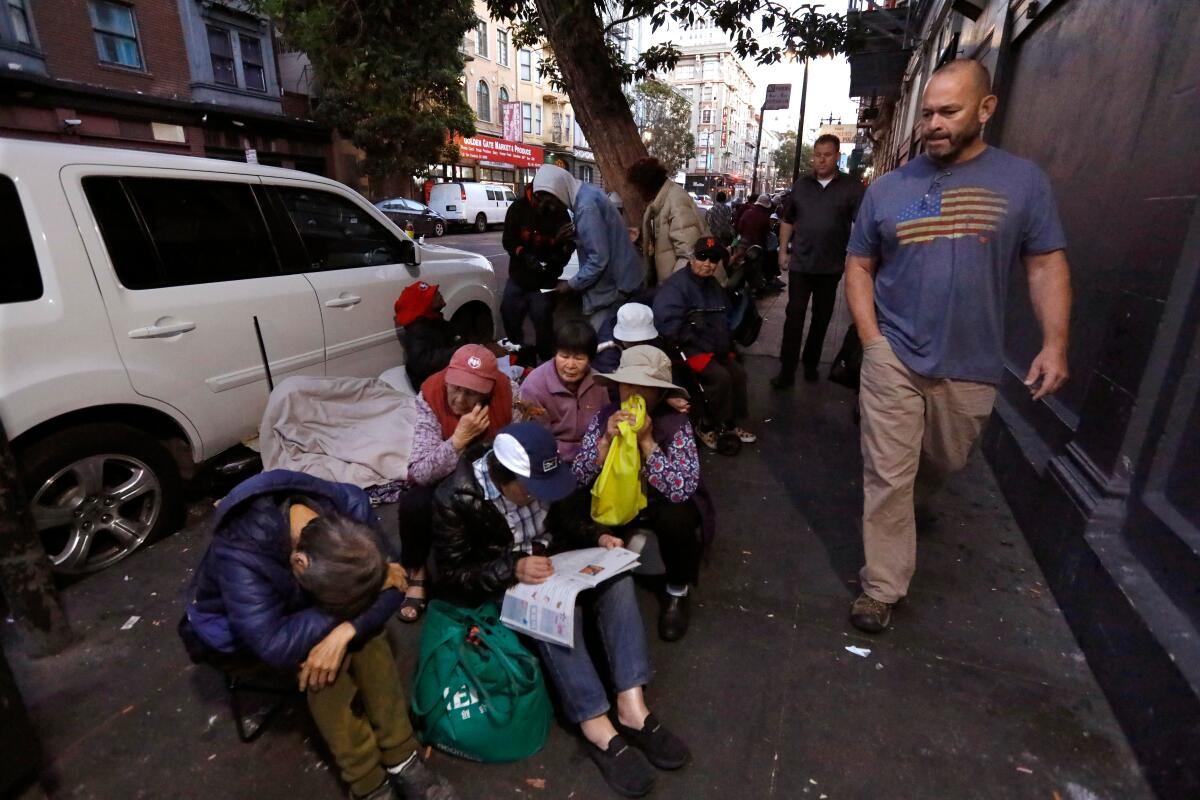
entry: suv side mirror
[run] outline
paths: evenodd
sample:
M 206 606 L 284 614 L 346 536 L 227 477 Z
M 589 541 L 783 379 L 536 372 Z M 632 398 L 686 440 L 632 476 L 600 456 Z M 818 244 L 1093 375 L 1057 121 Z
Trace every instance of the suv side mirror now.
M 421 265 L 421 251 L 416 242 L 406 236 L 399 237 L 400 257 L 400 263 L 416 266 Z

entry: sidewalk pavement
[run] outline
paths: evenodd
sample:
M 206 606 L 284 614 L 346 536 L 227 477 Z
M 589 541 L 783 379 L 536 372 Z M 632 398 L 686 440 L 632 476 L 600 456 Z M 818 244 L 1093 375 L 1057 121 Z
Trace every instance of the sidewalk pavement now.
M 752 423 L 761 440 L 733 459 L 704 453 L 704 471 L 720 511 L 720 530 L 695 596 L 692 629 L 683 641 L 669 645 L 654 638 L 657 605 L 648 590 L 641 597 L 656 675 L 647 693 L 651 708 L 690 743 L 695 761 L 677 773 L 662 773 L 653 797 L 676 799 L 729 798 L 1037 798 L 1041 800 L 1133 800 L 1151 797 L 1134 759 L 984 461 L 977 456 L 950 481 L 935 505 L 937 520 L 921 537 L 913 592 L 894 614 L 894 629 L 876 638 L 857 633 L 846 621 L 862 556 L 860 540 L 861 468 L 851 392 L 825 381 L 778 394 L 766 385 L 777 364 L 765 355 L 749 355 Z M 344 796 L 299 696 L 252 745 L 238 742 L 219 674 L 189 664 L 175 634 L 183 589 L 207 543 L 202 523 L 212 500 L 194 506 L 188 528 L 109 570 L 68 587 L 64 598 L 80 642 L 58 657 L 32 662 L 12 653 L 12 625 L 0 631 L 45 750 L 44 788 L 54 798 L 251 798 L 265 800 Z M 434 753 L 431 763 L 454 781 L 464 798 L 613 798 L 570 731 L 559 724 L 541 753 L 518 764 L 480 765 Z M 392 622 L 393 643 L 404 675 L 412 675 L 420 628 Z M 764 339 L 751 353 L 771 353 L 777 345 L 785 295 L 765 303 Z M 825 346 L 828 359 L 840 344 L 846 318 L 837 316 Z

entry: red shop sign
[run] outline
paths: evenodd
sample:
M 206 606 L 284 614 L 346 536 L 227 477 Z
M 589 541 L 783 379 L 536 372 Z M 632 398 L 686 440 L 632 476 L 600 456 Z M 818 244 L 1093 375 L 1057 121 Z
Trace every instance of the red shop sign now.
M 544 153 L 542 147 L 485 136 L 478 136 L 467 138 L 456 136 L 455 141 L 459 147 L 462 157 L 478 160 L 494 161 L 511 164 L 515 166 L 533 168 L 541 166 L 544 160 Z

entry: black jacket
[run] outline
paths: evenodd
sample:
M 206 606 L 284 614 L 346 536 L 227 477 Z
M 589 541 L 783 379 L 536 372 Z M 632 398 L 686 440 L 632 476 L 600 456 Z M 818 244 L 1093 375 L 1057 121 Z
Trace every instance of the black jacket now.
M 447 367 L 454 352 L 465 343 L 456 331 L 452 323 L 442 318 L 421 318 L 404 327 L 402 337 L 406 360 L 405 367 L 414 391 L 419 391 L 422 384 L 429 376 Z
M 494 503 L 484 497 L 482 488 L 474 476 L 473 462 L 482 453 L 476 452 L 461 458 L 456 471 L 439 485 L 434 494 L 433 511 L 433 555 L 440 597 L 461 605 L 474 606 L 498 596 L 517 582 L 515 574 L 516 562 L 525 555 L 513 550 L 514 539 L 506 520 Z M 603 530 L 590 519 L 590 494 L 582 489 L 566 499 L 550 506 L 546 520 L 546 530 L 552 537 L 549 549 L 551 553 L 596 546 Z
M 573 253 L 574 244 L 569 240 L 554 242 L 558 232 L 572 221 L 566 209 L 558 205 L 558 213 L 551 213 L 543 209 L 535 208 L 530 200 L 523 196 L 511 204 L 505 218 L 502 245 L 509 256 L 509 276 L 523 290 L 553 289 Z
M 688 267 L 673 273 L 658 289 L 653 302 L 655 326 L 663 338 L 679 346 L 686 357 L 704 353 L 713 353 L 723 359 L 733 348 L 728 318 L 728 296 L 715 277 L 700 278 Z

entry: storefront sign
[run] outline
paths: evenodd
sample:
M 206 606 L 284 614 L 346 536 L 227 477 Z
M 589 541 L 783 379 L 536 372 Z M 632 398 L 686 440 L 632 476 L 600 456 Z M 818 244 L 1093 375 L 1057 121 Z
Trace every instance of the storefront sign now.
M 857 126 L 853 124 L 828 124 L 822 125 L 819 129 L 819 135 L 831 134 L 837 137 L 842 144 L 854 144 L 857 133 Z
M 503 135 L 505 139 L 515 142 L 523 142 L 523 126 L 521 104 L 517 102 L 501 103 Z
M 536 167 L 543 163 L 544 156 L 543 148 L 512 141 L 483 136 L 477 136 L 468 138 L 456 137 L 455 141 L 458 145 L 462 157 L 477 160 L 498 162 L 519 167 Z

